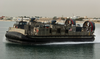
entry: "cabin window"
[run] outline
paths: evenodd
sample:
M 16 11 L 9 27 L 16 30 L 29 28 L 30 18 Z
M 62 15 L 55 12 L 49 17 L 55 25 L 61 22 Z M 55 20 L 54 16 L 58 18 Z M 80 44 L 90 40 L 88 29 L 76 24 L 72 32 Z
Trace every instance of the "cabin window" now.
M 26 25 L 28 23 L 26 22 L 20 22 L 19 25 Z
M 68 33 L 68 30 L 66 28 L 65 33 Z
M 26 25 L 27 23 L 28 22 L 23 22 L 23 25 Z
M 21 25 L 22 25 L 22 23 L 18 23 Z
M 61 33 L 61 29 L 59 27 L 57 30 L 57 33 Z

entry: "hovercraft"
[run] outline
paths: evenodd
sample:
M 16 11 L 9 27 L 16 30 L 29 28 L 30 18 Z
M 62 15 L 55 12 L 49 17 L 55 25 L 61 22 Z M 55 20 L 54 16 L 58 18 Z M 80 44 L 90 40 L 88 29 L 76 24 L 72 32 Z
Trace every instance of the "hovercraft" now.
M 15 24 L 14 25 L 13 27 L 9 27 L 9 29 L 6 33 L 5 35 L 8 41 L 17 43 L 26 44 L 39 44 L 43 43 L 58 42 L 69 42 L 67 41 L 74 42 L 81 42 L 90 41 L 94 41 L 95 39 L 94 30 L 95 32 L 95 23 L 91 21 L 85 21 L 82 28 L 79 24 L 77 26 L 75 20 L 71 19 L 67 19 L 64 24 L 58 24 L 57 25 L 56 20 L 54 20 L 50 23 L 44 23 L 35 21 L 35 18 L 31 18 L 31 19 L 28 23 L 24 21 L 20 21 Z

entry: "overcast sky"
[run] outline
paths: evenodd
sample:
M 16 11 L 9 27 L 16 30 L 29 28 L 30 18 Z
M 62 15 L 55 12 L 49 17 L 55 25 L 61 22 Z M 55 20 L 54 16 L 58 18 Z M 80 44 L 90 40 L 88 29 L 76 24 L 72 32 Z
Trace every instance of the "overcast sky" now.
M 96 17 L 100 17 L 100 0 L 0 0 L 0 16 L 4 15 L 5 16 L 22 16 L 20 15 L 25 16 L 23 15 L 30 16 L 38 16 L 49 17 L 58 16 L 58 17 L 63 15 L 64 17 L 69 16 L 77 15 L 80 16 Z

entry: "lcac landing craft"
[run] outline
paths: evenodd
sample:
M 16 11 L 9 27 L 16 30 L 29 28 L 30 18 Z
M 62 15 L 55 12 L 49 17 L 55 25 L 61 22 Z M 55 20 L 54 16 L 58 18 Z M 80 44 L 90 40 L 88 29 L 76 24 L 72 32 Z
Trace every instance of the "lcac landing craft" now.
M 56 20 L 52 20 L 51 23 L 44 23 L 38 22 L 34 19 L 36 18 L 31 18 L 31 19 L 28 23 L 24 21 L 20 21 L 15 23 L 13 26 L 14 27 L 9 27 L 9 29 L 6 33 L 5 36 L 9 39 L 5 39 L 11 42 L 19 43 L 24 44 L 39 44 L 53 42 L 66 42 L 71 41 L 78 42 L 89 41 L 93 41 L 95 40 L 94 36 L 95 37 L 94 33 L 95 29 L 95 23 L 94 23 L 91 21 L 85 21 L 83 25 L 83 27 L 82 27 L 78 25 L 77 27 L 75 20 L 71 19 L 67 19 L 64 24 L 58 24 L 57 25 Z

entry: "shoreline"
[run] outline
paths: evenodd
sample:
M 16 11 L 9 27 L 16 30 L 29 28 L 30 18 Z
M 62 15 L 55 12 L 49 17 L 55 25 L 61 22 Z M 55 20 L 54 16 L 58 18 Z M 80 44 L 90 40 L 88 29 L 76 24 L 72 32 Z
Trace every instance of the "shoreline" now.
M 84 23 L 86 21 L 76 21 L 76 23 Z M 1 21 L 14 21 L 12 20 L 0 20 Z M 93 23 L 100 24 L 100 22 L 95 22 Z
M 1 21 L 13 21 L 11 20 L 0 20 Z
M 76 21 L 76 23 L 84 23 L 86 21 Z M 100 24 L 100 22 L 95 22 L 93 23 Z

